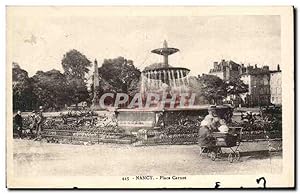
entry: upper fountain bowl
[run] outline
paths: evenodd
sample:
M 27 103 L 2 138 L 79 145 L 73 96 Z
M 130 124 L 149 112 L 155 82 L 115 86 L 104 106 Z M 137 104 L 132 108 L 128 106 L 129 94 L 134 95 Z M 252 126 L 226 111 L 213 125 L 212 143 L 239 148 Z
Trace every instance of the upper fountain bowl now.
M 171 55 L 179 51 L 179 49 L 175 48 L 168 48 L 166 44 L 166 47 L 162 48 L 155 49 L 150 52 L 161 55 Z

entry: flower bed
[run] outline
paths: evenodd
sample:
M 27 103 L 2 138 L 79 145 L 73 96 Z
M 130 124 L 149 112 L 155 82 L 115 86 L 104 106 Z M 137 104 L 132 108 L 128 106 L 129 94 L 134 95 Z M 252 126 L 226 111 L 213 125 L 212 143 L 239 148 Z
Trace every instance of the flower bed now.
M 198 123 L 192 122 L 186 122 L 186 124 L 185 125 L 181 125 L 177 124 L 169 125 L 167 127 L 155 130 L 149 130 L 143 133 L 146 133 L 146 138 L 141 138 L 141 143 L 141 144 L 145 145 L 160 144 L 196 144 L 198 140 Z M 140 137 L 143 137 L 143 135 L 140 135 Z
M 51 143 L 61 143 L 84 144 L 107 143 L 131 143 L 137 140 L 135 137 L 131 135 L 125 134 L 125 130 L 121 129 L 116 126 L 116 122 L 112 119 L 104 116 L 98 116 L 91 112 L 71 112 L 73 113 L 61 114 L 55 117 L 46 117 L 43 123 L 42 137 L 44 141 Z M 30 116 L 24 118 L 24 130 L 31 129 L 35 130 L 32 124 L 32 120 Z
M 200 119 L 185 119 L 180 122 L 175 122 L 164 127 L 156 129 L 141 129 L 135 136 L 126 134 L 124 130 L 116 126 L 116 122 L 114 119 L 104 116 L 98 116 L 90 113 L 86 114 L 81 113 L 79 114 L 68 114 L 52 117 L 47 117 L 44 122 L 42 135 L 48 142 L 63 143 L 89 142 L 90 143 L 132 143 L 138 140 L 142 145 L 165 144 L 196 144 L 198 140 L 198 132 L 200 124 Z M 244 127 L 241 136 L 243 141 L 252 141 L 266 139 L 274 139 L 281 138 L 281 131 L 275 130 L 274 123 L 260 119 L 253 122 L 233 123 L 229 126 L 238 127 Z M 28 129 L 32 127 L 30 117 L 25 117 L 23 123 L 24 129 Z

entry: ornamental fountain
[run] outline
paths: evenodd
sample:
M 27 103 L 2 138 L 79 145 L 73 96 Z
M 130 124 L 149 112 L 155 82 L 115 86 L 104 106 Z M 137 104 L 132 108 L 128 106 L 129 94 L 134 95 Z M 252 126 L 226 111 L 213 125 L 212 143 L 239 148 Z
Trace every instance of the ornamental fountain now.
M 162 97 L 162 95 L 167 94 L 169 100 L 175 96 L 175 106 L 166 105 L 165 101 L 160 101 L 155 107 L 133 108 L 120 108 L 115 111 L 118 122 L 118 126 L 129 129 L 130 131 L 138 128 L 159 128 L 176 123 L 179 123 L 187 119 L 197 120 L 199 117 L 203 117 L 208 114 L 209 104 L 189 104 L 182 106 L 177 106 L 181 99 L 181 94 L 189 94 L 184 98 L 191 102 L 193 94 L 190 85 L 189 75 L 190 70 L 183 67 L 174 67 L 169 64 L 168 56 L 174 54 L 180 49 L 168 47 L 167 41 L 164 41 L 162 48 L 152 50 L 151 52 L 163 56 L 163 63 L 153 64 L 148 66 L 142 71 L 141 76 L 140 94 L 144 103 L 148 93 L 154 93 Z M 216 108 L 220 111 L 221 118 L 225 118 L 226 114 L 230 114 L 230 107 L 220 106 Z M 161 102 L 164 106 L 159 106 Z
M 188 75 L 190 71 L 189 69 L 181 67 L 172 67 L 168 62 L 168 57 L 173 54 L 179 51 L 179 49 L 175 48 L 168 47 L 167 41 L 165 40 L 162 48 L 158 48 L 151 51 L 153 53 L 163 56 L 163 63 L 154 64 L 147 67 L 142 71 L 141 78 L 141 93 L 144 94 L 148 92 L 152 92 L 157 91 L 159 92 L 164 91 L 168 91 L 172 93 L 176 92 L 180 92 L 187 91 L 189 83 Z

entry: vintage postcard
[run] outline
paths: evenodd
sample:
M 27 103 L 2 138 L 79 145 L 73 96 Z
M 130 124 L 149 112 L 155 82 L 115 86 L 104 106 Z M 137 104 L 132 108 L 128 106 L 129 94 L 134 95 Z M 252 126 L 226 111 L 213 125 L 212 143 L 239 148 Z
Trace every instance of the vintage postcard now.
M 6 148 L 7 188 L 203 188 L 295 188 L 294 67 L 294 10 L 293 6 L 251 7 L 161 7 L 155 7 L 47 6 L 6 6 L 7 64 L 6 100 L 7 106 Z

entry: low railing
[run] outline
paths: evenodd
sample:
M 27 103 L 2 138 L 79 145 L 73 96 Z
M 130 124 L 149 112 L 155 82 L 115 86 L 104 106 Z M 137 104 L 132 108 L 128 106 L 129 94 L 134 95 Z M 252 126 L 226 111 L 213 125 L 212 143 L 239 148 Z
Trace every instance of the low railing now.
M 87 142 L 92 144 L 107 143 L 131 144 L 137 140 L 137 138 L 131 135 L 127 135 L 123 133 L 98 132 L 94 132 L 82 131 L 81 132 L 70 130 L 50 130 L 44 129 L 46 130 L 43 130 L 42 136 L 47 142 L 62 143 L 71 143 L 76 142 L 74 143 L 83 142 Z
M 191 133 L 183 134 L 185 133 L 175 134 L 169 134 L 157 133 L 159 134 L 149 138 L 148 137 L 141 140 L 141 144 L 147 145 L 158 144 L 197 144 L 198 142 L 198 133 Z M 242 143 L 243 142 L 247 142 L 268 141 L 279 141 L 283 138 L 280 131 L 271 131 L 266 133 L 263 131 L 241 131 L 240 138 Z

